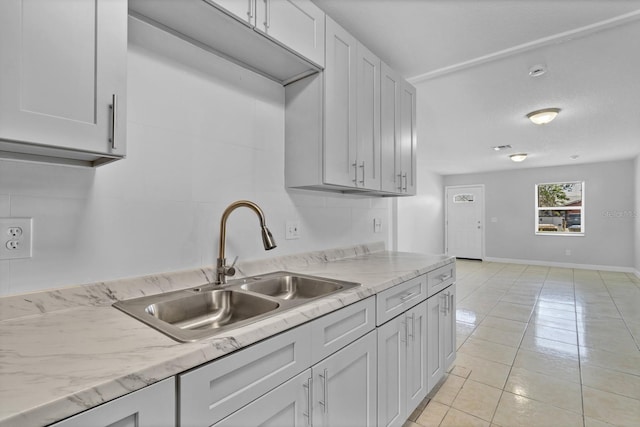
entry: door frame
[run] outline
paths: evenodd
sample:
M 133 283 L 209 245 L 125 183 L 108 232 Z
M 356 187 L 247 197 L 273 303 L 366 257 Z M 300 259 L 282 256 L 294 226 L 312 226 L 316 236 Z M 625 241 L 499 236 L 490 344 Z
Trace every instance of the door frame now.
M 462 188 L 478 188 L 481 192 L 481 225 L 481 256 L 480 260 L 485 260 L 485 232 L 486 228 L 485 219 L 485 184 L 471 184 L 469 185 L 461 185 L 445 186 L 444 191 L 444 214 L 445 228 L 444 232 L 445 254 L 448 254 L 449 250 L 448 243 L 448 226 L 449 218 L 448 216 L 449 190 L 452 190 Z

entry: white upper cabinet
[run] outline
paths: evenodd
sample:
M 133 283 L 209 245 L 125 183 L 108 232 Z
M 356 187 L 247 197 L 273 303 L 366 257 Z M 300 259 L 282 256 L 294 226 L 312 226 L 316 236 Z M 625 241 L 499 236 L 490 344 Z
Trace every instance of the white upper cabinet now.
M 400 111 L 401 79 L 397 72 L 382 62 L 381 71 L 381 82 L 380 86 L 381 106 L 381 115 L 380 119 L 381 135 L 381 187 L 382 191 L 400 193 L 402 188 L 401 185 L 401 175 L 398 169 L 399 163 L 396 159 L 400 156 Z
M 356 127 L 357 143 L 357 150 L 356 154 L 357 170 L 356 174 L 357 180 L 356 186 L 372 190 L 380 190 L 380 73 L 381 63 L 379 58 L 358 42 L 357 55 L 357 123 Z
M 311 76 L 286 86 L 285 136 L 286 150 L 286 182 L 288 187 L 293 187 L 351 192 L 380 191 L 380 60 L 346 31 L 331 19 L 326 17 L 325 70 L 321 75 Z
M 324 13 L 309 0 L 128 0 L 131 16 L 168 31 L 198 46 L 211 51 L 244 67 L 284 84 L 318 72 L 324 65 Z
M 322 67 L 324 66 L 325 19 L 325 13 L 309 0 L 255 0 L 255 28 L 280 43 Z
M 72 2 L 57 0 L 5 0 L 0 3 L 0 121 L 0 157 L 93 166 L 124 157 L 126 146 L 126 60 L 127 38 L 127 0 L 78 1 Z
M 357 70 L 357 40 L 331 19 L 327 17 L 326 22 L 326 65 L 324 73 L 324 99 L 325 103 L 323 107 L 325 124 L 324 129 L 324 183 L 347 187 L 356 187 L 357 161 L 356 119 L 357 109 L 357 88 L 356 84 Z
M 416 148 L 417 144 L 416 127 L 416 88 L 405 81 L 401 82 L 400 115 L 400 153 L 396 160 L 401 180 L 401 193 L 412 195 L 416 195 Z
M 385 64 L 382 64 L 381 91 L 381 190 L 404 195 L 416 195 L 416 147 L 417 143 L 416 130 L 416 91 L 414 87 L 405 81 L 393 70 Z

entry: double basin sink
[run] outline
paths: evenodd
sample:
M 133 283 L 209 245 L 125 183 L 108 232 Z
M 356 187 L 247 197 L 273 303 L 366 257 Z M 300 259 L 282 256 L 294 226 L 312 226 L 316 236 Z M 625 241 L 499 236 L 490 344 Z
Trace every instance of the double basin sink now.
M 313 300 L 331 295 L 361 285 L 356 283 L 284 272 L 276 272 L 263 275 L 234 280 L 224 285 L 209 284 L 193 288 L 116 302 L 113 306 L 178 341 L 189 342 L 212 336 L 265 318 L 299 306 Z

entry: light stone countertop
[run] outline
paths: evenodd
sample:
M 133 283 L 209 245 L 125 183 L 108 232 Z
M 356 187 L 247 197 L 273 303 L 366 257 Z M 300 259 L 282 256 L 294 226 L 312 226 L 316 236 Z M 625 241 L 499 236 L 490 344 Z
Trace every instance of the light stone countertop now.
M 36 426 L 49 424 L 167 378 L 330 312 L 454 261 L 453 257 L 385 251 L 382 242 L 345 248 L 312 252 L 238 264 L 236 278 L 276 271 L 288 271 L 361 283 L 362 286 L 311 302 L 272 317 L 193 343 L 179 343 L 111 306 L 115 301 L 196 286 L 210 282 L 214 274 L 211 268 L 133 278 L 0 298 L 0 426 Z

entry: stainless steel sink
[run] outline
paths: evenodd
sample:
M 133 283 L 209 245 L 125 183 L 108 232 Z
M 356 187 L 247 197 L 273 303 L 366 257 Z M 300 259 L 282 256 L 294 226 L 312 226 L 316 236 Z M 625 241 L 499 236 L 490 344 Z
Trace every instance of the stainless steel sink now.
M 283 272 L 278 272 L 234 280 L 224 285 L 207 284 L 193 288 L 116 302 L 113 306 L 178 341 L 187 342 L 209 337 L 265 318 L 323 297 L 361 285 L 356 283 Z
M 316 278 L 303 277 L 295 275 L 284 275 L 265 279 L 251 283 L 243 284 L 242 289 L 249 291 L 271 296 L 275 298 L 287 300 L 302 299 L 312 299 L 333 293 L 340 290 L 344 289 L 344 286 L 337 282 Z
M 159 320 L 170 324 L 181 329 L 188 329 L 192 330 L 217 328 L 236 323 L 274 310 L 280 307 L 278 303 L 256 296 L 231 290 L 213 290 L 171 300 L 155 303 L 146 307 L 145 311 Z

